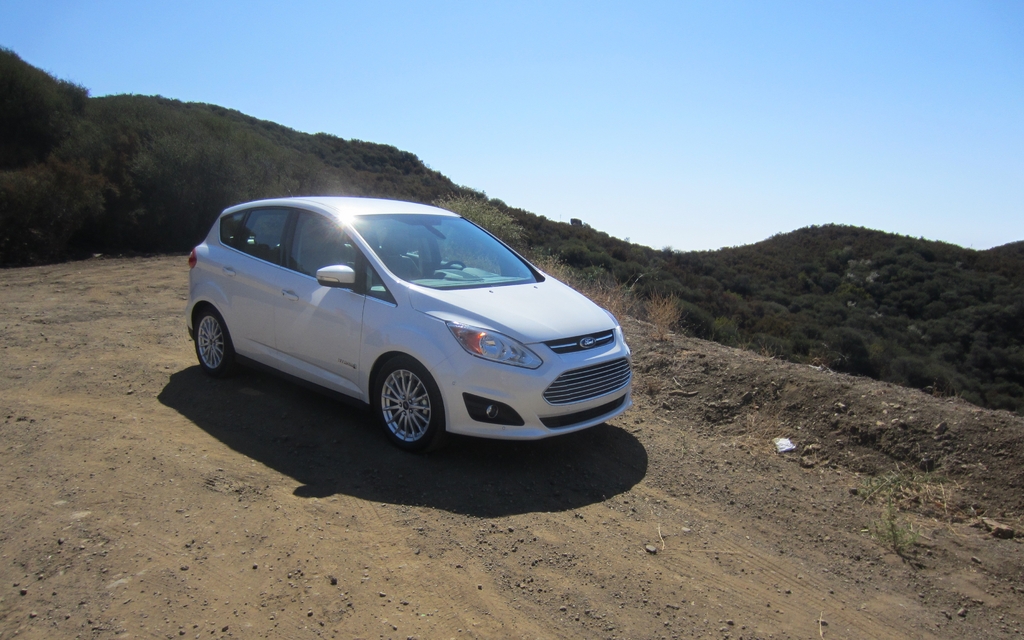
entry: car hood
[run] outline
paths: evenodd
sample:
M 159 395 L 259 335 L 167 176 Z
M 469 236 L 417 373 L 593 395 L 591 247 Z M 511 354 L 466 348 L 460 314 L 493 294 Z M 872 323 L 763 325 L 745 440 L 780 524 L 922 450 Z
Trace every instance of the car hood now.
M 416 287 L 409 287 L 410 304 L 415 309 L 443 320 L 462 323 L 500 332 L 528 344 L 604 331 L 614 327 L 614 323 L 607 313 L 587 298 L 566 285 L 548 276 L 543 282 L 528 284 L 465 289 L 441 290 Z

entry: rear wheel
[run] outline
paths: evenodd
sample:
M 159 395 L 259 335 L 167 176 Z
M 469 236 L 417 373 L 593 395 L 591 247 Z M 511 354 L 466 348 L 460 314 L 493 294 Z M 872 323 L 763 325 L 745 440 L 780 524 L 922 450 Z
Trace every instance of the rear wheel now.
M 234 358 L 235 354 L 230 336 L 221 316 L 211 307 L 206 307 L 197 314 L 194 324 L 194 340 L 197 357 L 200 365 L 204 372 L 213 377 L 224 377 L 230 374 L 234 367 Z
M 373 401 L 375 413 L 383 426 L 388 439 L 396 446 L 407 451 L 422 451 L 439 448 L 446 433 L 443 401 L 435 382 L 425 368 L 413 358 L 406 356 L 396 356 L 384 364 L 375 380 Z

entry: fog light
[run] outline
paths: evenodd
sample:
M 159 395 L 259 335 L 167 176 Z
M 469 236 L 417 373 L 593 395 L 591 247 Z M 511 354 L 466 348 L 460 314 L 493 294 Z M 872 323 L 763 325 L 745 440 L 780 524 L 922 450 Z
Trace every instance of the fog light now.
M 521 416 L 509 405 L 494 400 L 463 392 L 463 396 L 469 416 L 474 420 L 481 422 L 500 425 L 521 426 L 525 424 Z

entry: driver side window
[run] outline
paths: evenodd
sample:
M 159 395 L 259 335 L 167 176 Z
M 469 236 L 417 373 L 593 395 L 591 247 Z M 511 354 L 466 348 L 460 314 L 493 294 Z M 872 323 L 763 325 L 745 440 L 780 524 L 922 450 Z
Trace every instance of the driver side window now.
M 292 247 L 287 267 L 314 278 L 317 270 L 325 266 L 336 265 L 345 265 L 356 269 L 356 249 L 342 229 L 336 222 L 318 214 L 302 210 L 298 215 L 292 241 Z

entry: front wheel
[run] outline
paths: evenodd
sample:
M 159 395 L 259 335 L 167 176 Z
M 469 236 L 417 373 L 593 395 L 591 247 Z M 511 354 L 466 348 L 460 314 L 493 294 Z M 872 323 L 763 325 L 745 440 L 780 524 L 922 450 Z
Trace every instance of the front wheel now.
M 389 440 L 398 447 L 407 451 L 422 451 L 439 448 L 446 432 L 443 402 L 435 382 L 425 368 L 413 358 L 406 356 L 396 356 L 385 363 L 375 378 L 373 404 L 378 419 L 381 423 Z
M 213 377 L 224 377 L 230 374 L 234 366 L 234 358 L 235 354 L 230 336 L 221 316 L 211 308 L 207 307 L 201 310 L 195 320 L 193 337 L 197 356 L 200 365 L 204 372 Z

